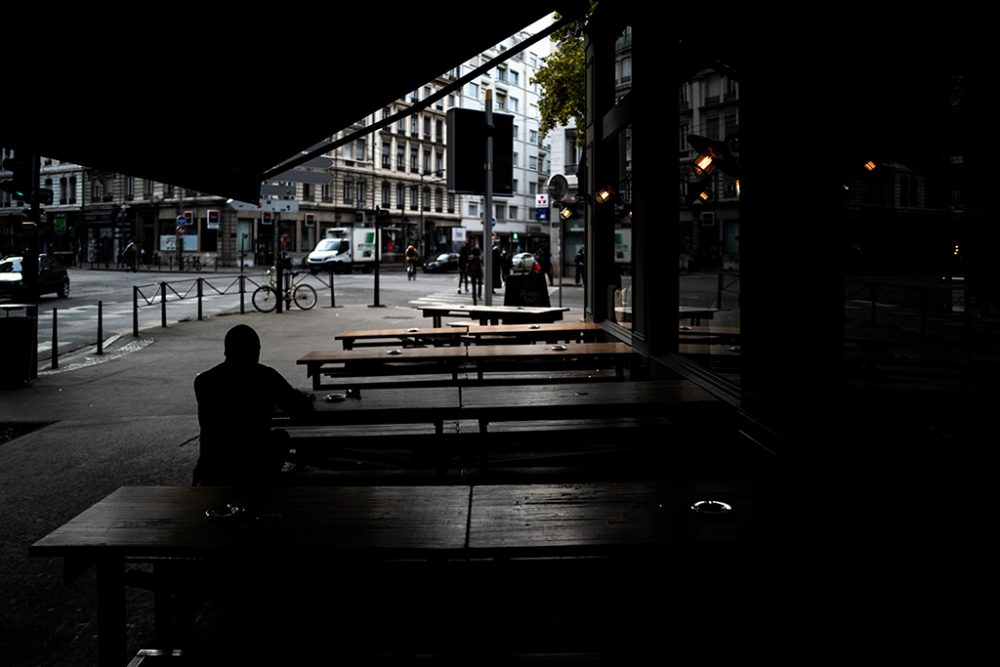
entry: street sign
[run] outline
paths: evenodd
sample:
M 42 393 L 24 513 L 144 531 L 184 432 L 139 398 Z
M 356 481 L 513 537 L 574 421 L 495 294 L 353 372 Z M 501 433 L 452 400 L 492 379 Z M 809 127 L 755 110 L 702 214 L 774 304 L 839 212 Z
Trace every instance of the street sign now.
M 187 224 L 187 217 L 183 215 L 179 215 L 176 219 L 176 223 L 179 227 Z
M 540 207 L 536 209 L 535 217 L 536 221 L 545 221 L 549 220 L 550 209 L 548 207 L 542 208 Z
M 548 194 L 536 194 L 536 208 L 549 208 L 548 198 Z

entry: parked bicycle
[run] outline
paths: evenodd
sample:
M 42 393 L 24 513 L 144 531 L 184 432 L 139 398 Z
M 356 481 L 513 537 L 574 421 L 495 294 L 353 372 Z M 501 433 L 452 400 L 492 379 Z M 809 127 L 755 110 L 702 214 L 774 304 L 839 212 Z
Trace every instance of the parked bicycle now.
M 309 310 L 317 304 L 317 293 L 313 287 L 303 282 L 304 278 L 297 280 L 298 272 L 292 272 L 288 288 L 279 291 L 275 281 L 276 271 L 274 266 L 266 271 L 269 281 L 267 285 L 261 285 L 252 294 L 252 305 L 260 312 L 271 312 L 276 308 L 278 298 L 284 298 L 287 303 L 291 302 L 303 310 Z

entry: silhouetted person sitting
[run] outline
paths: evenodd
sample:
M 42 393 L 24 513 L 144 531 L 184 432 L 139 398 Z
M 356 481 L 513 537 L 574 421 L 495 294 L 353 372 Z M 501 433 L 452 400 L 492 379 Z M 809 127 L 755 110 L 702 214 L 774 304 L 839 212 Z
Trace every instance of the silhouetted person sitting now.
M 286 413 L 297 414 L 311 411 L 313 407 L 310 396 L 292 387 L 275 369 L 259 363 L 261 345 L 259 337 L 254 328 L 241 324 L 230 328 L 225 337 L 225 361 L 197 375 L 194 381 L 200 429 L 200 456 L 194 472 L 194 484 L 199 485 L 238 485 L 274 482 L 282 467 L 288 447 L 287 433 L 270 431 L 270 419 L 277 408 Z

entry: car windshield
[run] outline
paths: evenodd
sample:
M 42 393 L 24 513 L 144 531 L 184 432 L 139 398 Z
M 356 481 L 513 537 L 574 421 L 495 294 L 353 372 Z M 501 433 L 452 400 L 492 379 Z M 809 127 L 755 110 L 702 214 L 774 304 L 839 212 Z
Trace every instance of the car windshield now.
M 441 254 L 435 259 L 439 262 L 445 262 L 449 261 L 450 257 L 451 256 L 447 253 L 443 253 L 445 254 Z
M 22 270 L 20 258 L 12 258 L 0 262 L 0 273 L 20 273 Z
M 320 242 L 316 249 L 318 251 L 336 251 L 341 252 L 346 249 L 346 241 L 342 239 L 327 239 Z

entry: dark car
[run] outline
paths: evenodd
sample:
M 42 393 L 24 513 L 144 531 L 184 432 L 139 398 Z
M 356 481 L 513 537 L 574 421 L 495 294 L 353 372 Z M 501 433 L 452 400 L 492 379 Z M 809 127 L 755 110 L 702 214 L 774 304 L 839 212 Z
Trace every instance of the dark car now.
M 54 258 L 48 255 L 39 255 L 39 295 L 54 293 L 63 298 L 68 297 L 70 290 L 70 281 L 67 270 Z M 10 256 L 0 261 L 0 296 L 6 296 L 15 300 L 30 297 L 25 291 L 22 275 L 22 256 Z
M 423 267 L 423 271 L 428 273 L 453 271 L 458 269 L 459 253 L 442 253 L 435 258 L 424 263 Z

